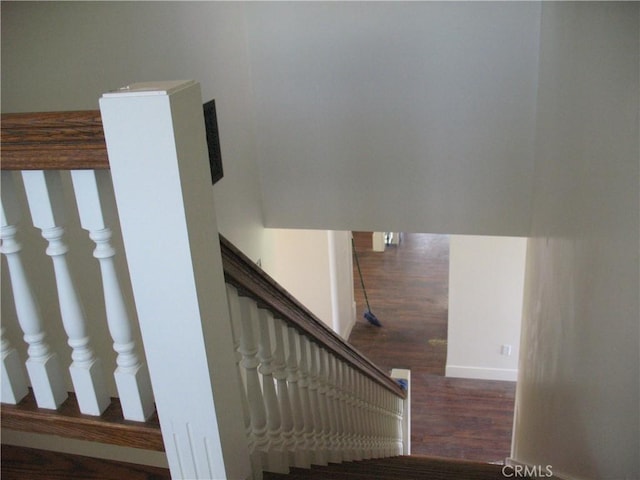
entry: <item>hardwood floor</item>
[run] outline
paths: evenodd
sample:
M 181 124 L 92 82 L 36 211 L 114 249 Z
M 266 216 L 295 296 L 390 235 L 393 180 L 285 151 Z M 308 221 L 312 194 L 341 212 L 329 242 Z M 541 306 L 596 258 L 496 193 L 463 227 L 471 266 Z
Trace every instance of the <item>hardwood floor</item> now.
M 384 252 L 372 252 L 370 233 L 354 231 L 354 238 L 371 310 L 382 324 L 381 328 L 370 325 L 363 317 L 366 306 L 356 266 L 354 261 L 354 284 L 358 318 L 348 341 L 386 371 L 392 368 L 409 368 L 412 374 L 412 453 L 416 454 L 490 462 L 503 462 L 510 452 L 515 386 L 513 382 L 445 378 L 448 301 L 448 281 L 449 241 L 447 236 L 423 234 L 403 234 L 399 246 L 388 246 Z

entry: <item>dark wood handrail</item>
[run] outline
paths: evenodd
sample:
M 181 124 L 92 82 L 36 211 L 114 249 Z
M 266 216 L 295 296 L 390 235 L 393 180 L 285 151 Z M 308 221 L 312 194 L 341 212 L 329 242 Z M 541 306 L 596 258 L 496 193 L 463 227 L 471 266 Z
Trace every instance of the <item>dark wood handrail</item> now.
M 328 327 L 310 311 L 224 237 L 220 234 L 220 241 L 225 280 L 238 289 L 240 295 L 249 297 L 256 301 L 260 307 L 267 309 L 279 318 L 331 352 L 353 367 L 366 375 L 401 398 L 406 398 L 406 394 L 393 379 Z
M 29 388 L 29 394 L 17 405 L 2 404 L 0 411 L 0 417 L 3 428 L 26 432 L 53 435 L 63 437 L 157 451 L 165 451 L 158 417 L 156 412 L 145 422 L 139 422 L 124 420 L 119 398 L 112 398 L 110 404 L 100 417 L 80 414 L 77 398 L 74 393 L 69 392 L 67 400 L 56 410 L 39 409 L 33 391 Z
M 90 111 L 79 111 L 1 114 L 0 141 L 1 145 L 0 166 L 3 170 L 36 170 L 59 169 L 65 170 L 84 169 L 109 169 L 109 164 L 100 113 L 97 109 Z
M 109 165 L 100 112 L 88 111 L 2 114 L 0 127 L 2 148 L 0 155 L 0 167 L 5 170 L 35 170 L 108 169 Z M 235 286 L 242 295 L 251 297 L 262 307 L 269 309 L 273 314 L 378 383 L 398 396 L 406 399 L 406 394 L 393 379 L 330 329 L 303 305 L 227 240 L 221 236 L 220 240 L 225 278 L 227 282 Z

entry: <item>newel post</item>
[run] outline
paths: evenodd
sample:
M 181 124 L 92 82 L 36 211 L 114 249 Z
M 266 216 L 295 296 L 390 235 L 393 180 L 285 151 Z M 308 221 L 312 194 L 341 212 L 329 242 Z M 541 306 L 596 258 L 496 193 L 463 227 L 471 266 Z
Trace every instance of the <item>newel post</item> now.
M 124 243 L 145 351 L 172 479 L 244 479 L 250 476 L 249 458 L 227 301 L 214 207 L 214 201 L 207 155 L 200 85 L 192 81 L 137 84 L 103 95 L 100 104 L 114 188 Z

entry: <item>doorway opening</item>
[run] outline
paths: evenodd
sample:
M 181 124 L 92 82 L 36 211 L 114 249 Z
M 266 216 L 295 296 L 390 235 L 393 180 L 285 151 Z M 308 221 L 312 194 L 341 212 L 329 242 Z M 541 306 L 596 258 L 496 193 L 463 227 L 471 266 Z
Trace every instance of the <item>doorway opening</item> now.
M 503 327 L 497 324 L 487 328 L 483 302 L 493 303 L 491 298 L 474 299 L 474 295 L 502 295 L 498 290 L 502 281 L 495 275 L 511 273 L 501 270 L 500 261 L 488 257 L 493 248 L 501 257 L 505 253 L 498 237 L 466 237 L 418 233 L 401 233 L 399 242 L 386 245 L 383 251 L 374 251 L 371 232 L 354 232 L 354 240 L 371 308 L 383 327 L 371 326 L 362 316 L 366 305 L 354 261 L 354 296 L 356 304 L 356 320 L 348 341 L 384 370 L 407 367 L 412 373 L 412 453 L 416 454 L 499 463 L 510 455 L 516 382 L 506 368 L 490 372 L 491 361 L 473 360 L 474 349 L 483 337 L 473 329 L 494 328 L 501 330 L 487 336 L 487 341 L 495 341 L 496 354 L 505 357 L 502 345 L 511 345 L 511 355 L 517 356 L 517 341 L 501 338 Z M 524 258 L 525 239 L 515 254 Z M 498 380 L 482 378 L 493 374 L 505 375 Z M 460 348 L 470 361 L 454 355 Z M 474 252 L 482 257 L 474 261 L 466 256 Z M 495 306 L 491 321 L 495 321 L 500 307 Z M 474 367 L 460 363 L 481 363 Z M 519 337 L 520 316 L 516 319 Z M 506 259 L 506 270 L 513 262 Z

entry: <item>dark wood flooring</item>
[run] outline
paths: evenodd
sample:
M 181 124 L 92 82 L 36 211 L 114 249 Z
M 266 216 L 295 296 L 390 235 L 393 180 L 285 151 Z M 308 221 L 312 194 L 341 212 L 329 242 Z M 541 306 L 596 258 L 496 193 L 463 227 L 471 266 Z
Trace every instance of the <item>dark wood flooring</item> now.
M 449 242 L 448 236 L 424 234 L 403 234 L 399 246 L 388 246 L 384 252 L 373 252 L 371 248 L 371 234 L 367 232 L 353 232 L 371 310 L 382 324 L 381 329 L 371 325 L 362 317 L 366 307 L 355 262 L 354 267 L 354 282 L 358 317 L 349 339 L 350 343 L 384 369 L 409 368 L 412 375 L 412 454 L 491 462 L 502 462 L 509 457 L 516 383 L 510 382 L 445 378 L 448 301 Z

